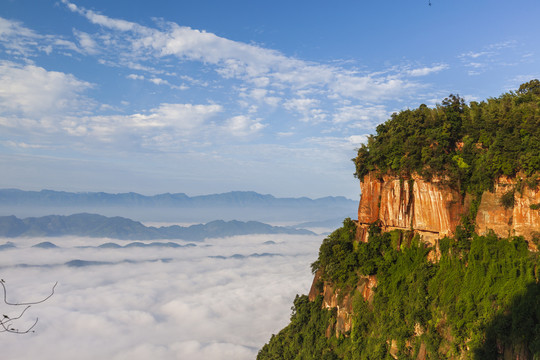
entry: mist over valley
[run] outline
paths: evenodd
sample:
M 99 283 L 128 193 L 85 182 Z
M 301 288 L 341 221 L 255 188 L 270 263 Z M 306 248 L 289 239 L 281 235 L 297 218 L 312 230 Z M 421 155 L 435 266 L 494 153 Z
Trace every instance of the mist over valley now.
M 269 333 L 276 332 L 289 321 L 290 304 L 298 290 L 308 291 L 312 278 L 309 266 L 316 256 L 322 235 L 284 235 L 249 235 L 209 239 L 197 243 L 146 241 L 129 242 L 107 238 L 63 237 L 0 239 L 0 243 L 15 241 L 16 246 L 0 250 L 0 270 L 7 286 L 9 299 L 20 301 L 38 298 L 49 291 L 51 285 L 59 281 L 54 296 L 45 303 L 33 306 L 25 315 L 25 320 L 16 325 L 22 329 L 39 317 L 35 333 L 11 338 L 2 347 L 14 359 L 43 358 L 76 359 L 139 359 L 158 358 L 253 359 L 262 345 L 267 341 Z M 46 242 L 57 246 L 35 247 Z
M 253 359 L 270 334 L 277 331 L 286 324 L 291 302 L 301 285 L 306 292 L 311 282 L 310 263 L 315 259 L 323 234 L 329 232 L 337 219 L 332 219 L 335 210 L 352 213 L 349 200 L 343 198 L 311 199 L 281 199 L 249 192 L 212 195 L 193 200 L 183 195 L 180 202 L 170 201 L 177 196 L 150 196 L 96 193 L 86 194 L 45 191 L 0 190 L 2 215 L 0 219 L 0 271 L 6 282 L 9 299 L 24 300 L 45 294 L 54 282 L 58 282 L 54 296 L 46 302 L 32 307 L 16 325 L 23 330 L 39 317 L 34 333 L 16 337 L 5 348 L 12 358 L 145 359 L 152 357 L 164 358 Z M 221 220 L 203 221 L 214 215 L 228 218 L 237 214 L 248 219 L 263 214 L 278 221 L 272 225 L 256 221 Z M 301 223 L 310 211 L 319 220 Z M 124 213 L 139 214 L 139 221 L 120 216 Z M 34 217 L 18 217 L 8 212 L 14 209 L 13 213 L 41 215 Z M 112 217 L 80 211 L 97 210 Z

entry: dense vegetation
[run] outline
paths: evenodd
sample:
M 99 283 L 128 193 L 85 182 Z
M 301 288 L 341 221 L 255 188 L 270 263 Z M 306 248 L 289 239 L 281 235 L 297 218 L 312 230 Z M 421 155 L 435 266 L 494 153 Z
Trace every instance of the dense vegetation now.
M 356 176 L 361 179 L 370 171 L 390 172 L 405 176 L 416 173 L 428 179 L 436 175 L 448 177 L 452 185 L 458 187 L 460 191 L 476 194 L 490 188 L 495 178 L 501 175 L 512 176 L 519 172 L 530 178 L 540 169 L 540 80 L 533 80 L 520 86 L 516 92 L 505 93 L 499 97 L 480 102 L 471 101 L 468 106 L 460 96 L 451 95 L 439 105 L 432 109 L 422 104 L 418 109 L 401 111 L 392 115 L 391 119 L 377 127 L 377 135 L 369 137 L 367 145 L 363 145 L 358 151 L 358 155 L 354 160 L 356 164 Z M 536 178 L 528 180 L 535 182 Z
M 411 233 L 397 231 L 382 233 L 373 225 L 368 244 L 355 242 L 352 221 L 346 220 L 343 226 L 324 240 L 314 270 L 323 270 L 325 279 L 353 291 L 354 297 L 352 330 L 338 338 L 326 331 L 336 319 L 336 310 L 323 309 L 321 295 L 312 303 L 304 296 L 296 296 L 290 324 L 261 349 L 257 359 L 392 359 L 389 350 L 392 343 L 400 359 L 416 359 L 421 350 L 428 359 L 458 358 L 462 354 L 471 359 L 497 359 L 497 348 L 517 349 L 522 348 L 531 354 L 540 353 L 540 288 L 538 284 L 538 254 L 529 252 L 526 241 L 519 237 L 501 239 L 492 233 L 486 236 L 473 235 L 466 247 L 454 239 L 445 238 L 440 241 L 441 257 L 438 262 L 428 261 L 428 254 L 433 249 L 422 243 Z M 372 302 L 368 302 L 349 285 L 356 283 L 359 276 L 377 273 L 378 283 Z

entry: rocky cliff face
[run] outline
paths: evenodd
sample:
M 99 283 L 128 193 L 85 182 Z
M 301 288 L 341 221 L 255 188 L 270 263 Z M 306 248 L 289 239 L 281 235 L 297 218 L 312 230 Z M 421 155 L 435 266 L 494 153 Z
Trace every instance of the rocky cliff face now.
M 366 175 L 361 183 L 361 198 L 358 210 L 357 235 L 358 241 L 367 241 L 369 225 L 378 220 L 384 231 L 397 229 L 412 230 L 420 235 L 423 240 L 437 247 L 437 240 L 445 236 L 452 236 L 460 223 L 463 215 L 468 213 L 471 205 L 471 196 L 463 197 L 460 193 L 438 179 L 427 181 L 417 175 L 406 181 L 390 175 L 377 176 L 371 173 Z M 491 230 L 501 237 L 507 237 L 511 235 L 522 236 L 527 240 L 540 237 L 540 210 L 536 209 L 540 203 L 540 187 L 523 186 L 516 178 L 501 177 L 496 181 L 493 192 L 485 192 L 482 196 L 476 216 L 476 231 L 481 235 Z M 336 335 L 349 331 L 351 327 L 352 311 L 352 294 L 360 293 L 366 301 L 370 301 L 377 283 L 377 276 L 367 276 L 361 277 L 355 289 L 343 290 L 334 288 L 333 284 L 321 280 L 319 271 L 315 276 L 309 297 L 312 302 L 320 293 L 324 298 L 324 306 L 328 309 L 337 308 L 336 322 L 327 328 L 327 336 Z M 504 206 L 501 200 L 505 196 L 510 196 L 511 206 Z M 537 250 L 535 244 L 530 241 L 529 245 L 532 250 Z
M 491 229 L 498 235 L 502 237 L 514 236 L 521 236 L 529 240 L 540 236 L 540 209 L 535 209 L 535 205 L 540 204 L 540 189 L 537 185 L 534 189 L 529 186 L 520 184 L 516 178 L 500 177 L 495 185 L 493 192 L 485 192 L 482 196 L 482 200 L 479 207 L 476 219 L 476 229 L 479 234 L 485 233 Z M 501 203 L 501 199 L 505 196 L 509 196 L 513 205 L 505 207 Z
M 471 202 L 470 196 L 463 197 L 460 193 L 438 179 L 427 181 L 418 176 L 414 176 L 409 180 L 403 180 L 393 176 L 385 175 L 381 177 L 371 173 L 366 175 L 361 183 L 362 193 L 358 211 L 359 241 L 367 241 L 367 229 L 370 224 L 378 220 L 385 230 L 400 229 L 417 231 L 426 242 L 433 244 L 439 238 L 453 235 L 462 218 L 469 210 Z M 483 234 L 491 229 L 499 236 L 506 237 L 510 235 L 523 236 L 528 240 L 540 234 L 540 210 L 534 209 L 535 205 L 540 203 L 540 188 L 521 185 L 516 178 L 501 177 L 495 183 L 493 192 L 485 192 L 482 197 L 476 217 L 477 232 Z M 509 192 L 513 192 L 513 206 L 504 207 L 500 199 Z
M 371 302 L 373 298 L 373 290 L 377 283 L 377 279 L 375 275 L 361 276 L 355 289 L 345 290 L 335 288 L 332 283 L 321 280 L 321 274 L 319 270 L 315 275 L 309 294 L 309 300 L 313 302 L 318 295 L 323 295 L 323 306 L 327 309 L 336 309 L 336 319 L 335 323 L 329 325 L 326 331 L 326 338 L 334 335 L 337 337 L 341 334 L 350 331 L 352 326 L 353 307 L 353 294 L 357 293 L 362 295 L 365 301 Z

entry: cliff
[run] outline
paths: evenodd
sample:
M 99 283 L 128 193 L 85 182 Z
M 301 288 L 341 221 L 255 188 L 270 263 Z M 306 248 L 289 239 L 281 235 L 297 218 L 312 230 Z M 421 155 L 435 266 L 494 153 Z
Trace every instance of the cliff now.
M 360 185 L 362 193 L 358 211 L 358 239 L 363 242 L 367 241 L 367 231 L 370 224 L 378 221 L 385 231 L 396 229 L 405 230 L 414 230 L 426 242 L 432 245 L 436 245 L 437 240 L 446 236 L 453 236 L 464 215 L 470 212 L 472 199 L 470 195 L 463 196 L 446 182 L 437 178 L 427 181 L 416 175 L 405 180 L 395 176 L 388 175 L 378 176 L 374 172 L 365 175 Z M 522 236 L 527 240 L 540 236 L 540 211 L 534 207 L 540 203 L 540 187 L 536 183 L 524 185 L 524 180 L 518 176 L 512 178 L 502 176 L 495 180 L 493 191 L 485 191 L 481 197 L 475 218 L 476 232 L 481 235 L 493 230 L 499 237 Z M 503 201 L 506 196 L 507 204 Z
M 536 208 L 540 202 L 540 186 L 531 186 L 523 184 L 521 179 L 503 176 L 499 178 L 495 184 L 493 192 L 487 191 L 483 193 L 476 217 L 476 231 L 480 234 L 484 234 L 491 229 L 498 235 L 502 237 L 515 236 L 522 236 L 528 240 L 540 237 L 540 210 Z M 508 197 L 508 203 L 506 207 L 501 203 L 505 196 Z
M 326 337 L 334 336 L 338 337 L 342 334 L 349 333 L 352 327 L 353 315 L 353 297 L 355 293 L 360 294 L 364 300 L 369 303 L 373 302 L 374 289 L 377 284 L 377 278 L 375 275 L 361 276 L 358 281 L 354 289 L 342 289 L 336 286 L 330 281 L 326 281 L 322 280 L 322 272 L 317 270 L 308 297 L 309 301 L 314 302 L 320 294 L 323 298 L 322 305 L 326 310 L 336 309 L 335 320 L 329 323 L 325 333 Z
M 361 194 L 357 221 L 348 219 L 322 242 L 318 258 L 311 266 L 315 275 L 309 296 L 296 296 L 290 324 L 261 349 L 257 359 L 424 359 L 501 359 L 530 360 L 540 358 L 540 254 L 537 250 L 540 239 L 540 81 L 534 79 L 517 90 L 486 101 L 467 104 L 454 94 L 432 109 L 422 104 L 418 109 L 402 111 L 377 127 L 377 133 L 358 149 L 355 176 L 360 180 Z
M 427 246 L 426 260 L 431 263 L 440 261 L 441 257 L 448 254 L 446 249 L 441 252 L 440 240 L 445 237 L 453 238 L 465 215 L 473 215 L 476 234 L 505 238 L 518 235 L 525 239 L 525 247 L 536 252 L 540 229 L 540 188 L 537 182 L 526 183 L 521 176 L 511 177 L 502 176 L 496 179 L 492 191 L 486 191 L 474 202 L 471 194 L 463 195 L 450 185 L 446 179 L 435 178 L 428 181 L 417 175 L 405 179 L 390 175 L 383 175 L 374 172 L 366 174 L 360 184 L 362 192 L 358 210 L 358 219 L 355 223 L 354 243 L 372 246 L 373 236 L 369 231 L 374 223 L 383 234 L 392 234 L 390 248 L 399 252 L 403 243 L 411 244 L 414 236 Z M 316 271 L 308 299 L 314 303 L 318 296 L 322 296 L 322 308 L 333 312 L 333 316 L 328 320 L 324 334 L 326 338 L 348 337 L 354 331 L 355 325 L 364 314 L 358 314 L 354 306 L 355 298 L 361 298 L 368 307 L 375 307 L 374 298 L 376 291 L 385 291 L 378 288 L 378 274 L 364 274 L 359 260 L 360 273 L 345 285 L 341 280 L 332 279 L 320 268 Z M 426 345 L 424 325 L 415 321 L 412 325 L 412 337 L 399 346 L 397 339 L 387 339 L 387 353 L 394 358 L 408 358 L 414 353 L 417 360 L 427 359 L 429 352 Z M 438 322 L 435 329 L 441 345 L 437 351 L 449 358 L 459 359 L 468 352 L 469 345 L 463 346 L 460 351 L 452 353 L 448 348 L 456 345 L 455 335 L 446 319 Z M 504 359 L 531 359 L 531 352 L 520 342 L 505 344 L 496 339 L 495 353 L 504 355 Z M 334 271 L 336 264 L 328 264 L 324 270 Z M 335 241 L 328 245 L 337 254 Z M 494 349 L 481 348 L 476 352 L 488 352 Z M 340 258 L 339 264 L 351 261 L 346 258 Z M 405 272 L 404 277 L 420 275 Z M 471 260 L 461 259 L 465 267 Z M 386 256 L 385 251 L 381 251 L 377 256 Z M 321 252 L 327 251 L 322 243 Z M 486 259 L 488 265 L 493 259 Z M 416 341 L 416 351 L 412 345 Z M 499 271 L 493 276 L 500 276 Z M 352 247 L 358 249 L 358 245 Z
M 463 216 L 470 211 L 472 200 L 470 195 L 463 196 L 444 181 L 438 178 L 427 181 L 416 174 L 407 179 L 401 179 L 397 176 L 385 175 L 381 176 L 376 173 L 368 173 L 361 182 L 361 198 L 359 203 L 356 236 L 356 241 L 367 242 L 370 224 L 378 223 L 382 230 L 386 232 L 394 230 L 411 232 L 419 235 L 421 240 L 434 248 L 435 252 L 430 255 L 431 262 L 440 259 L 439 238 L 454 236 L 457 227 L 462 221 Z M 500 177 L 495 183 L 493 190 L 484 192 L 480 199 L 476 216 L 476 230 L 478 234 L 485 234 L 492 231 L 500 237 L 523 236 L 527 241 L 540 236 L 540 210 L 531 209 L 531 205 L 540 203 L 540 190 L 538 186 L 525 186 L 520 178 Z M 323 281 L 319 270 L 315 275 L 309 295 L 310 301 L 314 301 L 317 295 L 323 295 L 323 306 L 327 309 L 336 308 L 335 323 L 328 325 L 327 334 L 333 333 L 336 337 L 351 330 L 352 323 L 352 293 L 360 293 L 365 301 L 372 302 L 373 290 L 377 284 L 377 277 L 373 275 L 360 277 L 356 285 L 348 289 L 337 288 L 331 281 Z M 502 200 L 506 196 L 510 196 L 509 205 L 505 206 Z M 529 249 L 536 250 L 535 242 L 528 241 Z
M 461 220 L 461 216 L 468 210 L 469 201 L 465 202 L 464 198 L 457 192 L 437 179 L 426 181 L 417 175 L 405 180 L 391 175 L 378 176 L 373 173 L 368 173 L 361 183 L 361 197 L 358 213 L 359 237 L 360 241 L 367 241 L 367 227 L 378 220 L 385 231 L 394 229 L 413 230 L 421 234 L 425 241 L 434 244 L 435 239 L 452 235 Z

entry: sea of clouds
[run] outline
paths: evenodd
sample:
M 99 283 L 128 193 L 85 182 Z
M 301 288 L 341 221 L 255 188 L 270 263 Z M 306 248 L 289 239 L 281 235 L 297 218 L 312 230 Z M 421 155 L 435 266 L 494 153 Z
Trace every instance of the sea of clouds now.
M 297 293 L 308 293 L 312 279 L 310 264 L 315 260 L 323 236 L 265 235 L 252 235 L 207 240 L 190 247 L 174 248 L 95 248 L 102 243 L 113 242 L 124 245 L 128 242 L 108 239 L 63 237 L 47 238 L 0 239 L 0 245 L 12 240 L 17 247 L 0 251 L 0 274 L 8 289 L 8 301 L 17 302 L 38 300 L 46 296 L 54 283 L 58 282 L 54 296 L 45 302 L 32 306 L 16 325 L 21 331 L 39 317 L 35 333 L 23 335 L 0 333 L 3 358 L 10 359 L 211 359 L 254 359 L 259 349 L 289 321 L 293 299 Z M 96 261 L 99 265 L 69 266 L 65 264 L 73 260 Z M 47 249 L 31 247 L 43 241 L 50 241 L 61 248 Z M 15 315 L 18 309 L 0 304 L 0 314 Z

